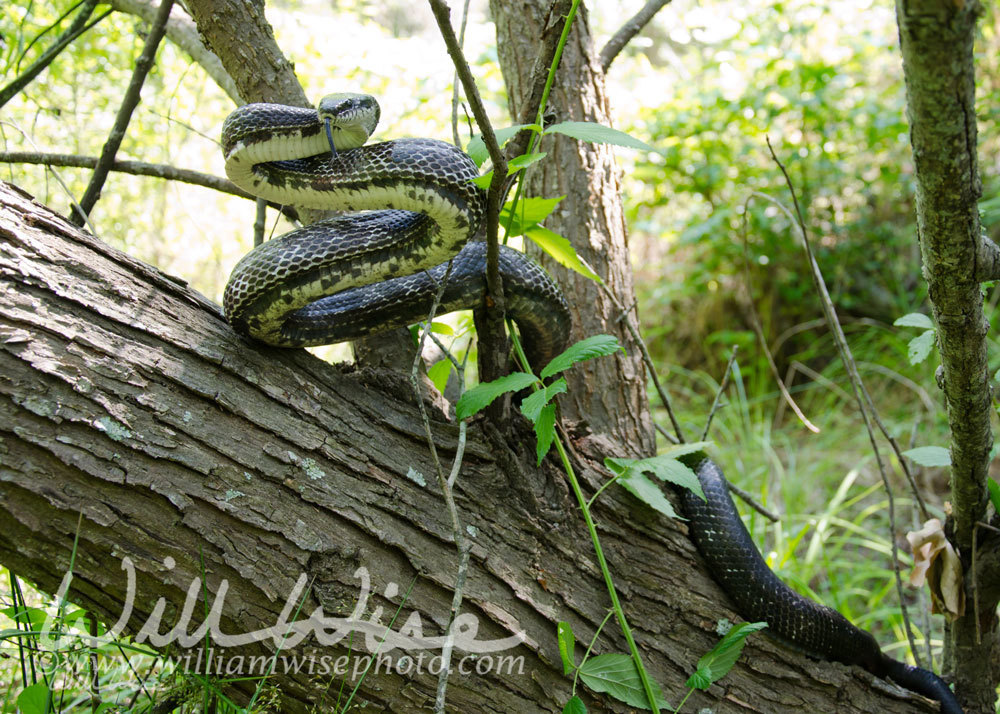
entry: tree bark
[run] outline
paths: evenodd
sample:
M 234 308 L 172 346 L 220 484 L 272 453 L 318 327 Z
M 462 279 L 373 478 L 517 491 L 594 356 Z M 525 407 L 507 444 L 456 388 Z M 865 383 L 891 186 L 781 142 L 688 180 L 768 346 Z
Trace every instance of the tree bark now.
M 897 0 L 897 13 L 916 177 L 917 230 L 941 356 L 941 378 L 951 435 L 953 521 L 954 537 L 966 569 L 968 600 L 966 614 L 953 624 L 950 641 L 958 692 L 969 712 L 993 712 L 1000 675 L 996 588 L 981 589 L 977 613 L 972 596 L 976 584 L 996 579 L 996 570 L 972 572 L 973 530 L 985 518 L 988 500 L 986 483 L 993 440 L 991 426 L 991 376 L 988 370 L 986 337 L 989 325 L 984 314 L 979 261 L 984 247 L 977 203 L 982 191 L 977 162 L 977 133 L 975 107 L 974 42 L 976 20 L 983 10 L 978 2 L 941 2 L 937 0 Z M 997 539 L 981 532 L 979 562 L 995 566 Z
M 545 222 L 546 227 L 570 239 L 579 255 L 602 277 L 624 307 L 634 307 L 635 299 L 621 198 L 620 175 L 610 146 L 590 144 L 558 135 L 545 137 L 539 150 L 549 152 L 545 160 L 527 170 L 525 195 L 551 197 L 566 196 Z M 646 389 L 646 376 L 639 349 L 620 320 L 620 313 L 595 282 L 563 268 L 536 249 L 533 253 L 554 276 L 569 298 L 573 319 L 572 341 L 604 332 L 616 335 L 629 352 L 612 360 L 590 361 L 568 375 L 572 385 L 561 407 L 564 418 L 585 424 L 638 454 L 649 454 L 656 450 Z M 571 120 L 610 123 L 604 76 L 589 30 L 585 9 L 581 6 L 566 45 L 546 109 L 558 122 Z M 492 0 L 489 7 L 497 27 L 498 56 L 508 92 L 511 115 L 518 118 L 531 90 L 532 71 L 539 43 L 551 23 L 549 0 L 526 0 L 517 3 Z M 637 319 L 634 309 L 627 319 Z
M 456 559 L 450 524 L 436 489 L 420 483 L 432 470 L 409 385 L 371 371 L 352 372 L 322 363 L 304 351 L 254 347 L 234 336 L 215 305 L 177 280 L 108 247 L 5 183 L 0 186 L 0 494 L 0 563 L 55 593 L 78 535 L 71 599 L 113 623 L 126 605 L 125 556 L 138 574 L 129 633 L 137 633 L 162 598 L 166 605 L 158 631 L 165 634 L 175 623 L 191 582 L 206 572 L 210 602 L 219 597 L 221 631 L 233 635 L 275 626 L 290 599 L 289 622 L 296 610 L 295 584 L 303 573 L 310 582 L 299 621 L 321 606 L 326 617 L 345 617 L 359 597 L 357 569 L 364 566 L 372 577 L 372 596 L 362 616 L 387 624 L 398 606 L 403 608 L 394 630 L 418 613 L 426 636 L 437 636 L 447 618 Z M 569 621 L 581 642 L 588 641 L 606 614 L 607 598 L 584 528 L 557 470 L 533 468 L 531 441 L 493 442 L 481 421 L 472 425 L 457 499 L 474 540 L 464 608 L 478 623 L 477 641 L 525 633 L 524 643 L 498 654 L 525 657 L 522 671 L 451 675 L 447 707 L 454 712 L 560 712 L 572 682 L 563 676 L 555 636 L 556 621 Z M 701 567 L 681 523 L 667 521 L 614 488 L 603 494 L 595 512 L 627 612 L 652 673 L 674 703 L 683 696 L 683 682 L 713 642 L 717 618 L 736 618 Z M 855 668 L 814 662 L 755 637 L 739 665 L 721 683 L 691 697 L 690 710 L 710 705 L 718 712 L 927 712 L 935 709 Z M 370 673 L 358 691 L 367 711 L 423 711 L 434 698 L 436 675 L 395 671 Z M 329 710 L 338 677 L 284 672 L 280 662 L 272 680 L 281 687 L 280 711 Z M 594 440 L 583 434 L 575 441 L 581 475 L 590 490 L 603 481 Z M 348 655 L 347 641 L 323 647 L 312 637 L 282 655 Z M 432 425 L 439 453 L 453 454 L 458 429 L 441 416 Z M 226 667 L 237 657 L 273 653 L 277 643 L 272 641 L 217 651 Z M 626 711 L 626 707 L 579 687 L 590 711 Z M 624 651 L 620 633 L 605 627 L 594 652 Z M 182 657 L 198 648 L 173 645 L 172 655 Z M 359 634 L 352 653 L 368 653 Z

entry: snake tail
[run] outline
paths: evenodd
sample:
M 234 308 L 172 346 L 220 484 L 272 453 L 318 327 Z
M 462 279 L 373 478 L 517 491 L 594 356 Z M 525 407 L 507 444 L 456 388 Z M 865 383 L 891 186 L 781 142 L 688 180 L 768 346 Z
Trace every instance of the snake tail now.
M 691 536 L 714 578 L 731 599 L 740 615 L 749 621 L 767 621 L 769 635 L 809 655 L 850 665 L 860 665 L 878 677 L 890 679 L 903 687 L 939 702 L 942 714 L 963 714 L 963 710 L 949 686 L 934 673 L 896 661 L 884 654 L 871 634 L 856 627 L 838 612 L 814 602 L 793 591 L 771 571 L 750 536 L 731 498 L 726 480 L 720 468 L 702 452 L 681 459 L 695 471 L 705 495 L 705 501 L 688 489 L 679 489 L 683 510 L 688 519 Z

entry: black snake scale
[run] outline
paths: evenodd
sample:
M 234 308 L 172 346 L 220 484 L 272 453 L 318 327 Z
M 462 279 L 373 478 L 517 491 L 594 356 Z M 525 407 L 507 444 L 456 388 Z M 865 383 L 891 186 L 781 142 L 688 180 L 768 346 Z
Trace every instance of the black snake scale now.
M 469 157 L 450 144 L 427 139 L 404 139 L 337 151 L 333 157 L 317 111 L 270 104 L 251 104 L 238 109 L 225 121 L 222 141 L 228 175 L 237 185 L 262 198 L 295 206 L 369 212 L 319 222 L 266 242 L 246 255 L 237 265 L 225 290 L 224 309 L 234 329 L 247 337 L 273 345 L 294 347 L 334 343 L 425 319 L 451 258 L 451 269 L 439 313 L 479 306 L 485 294 L 485 244 L 470 241 L 483 218 L 485 194 L 470 182 L 479 172 Z M 693 539 L 713 575 L 747 621 L 768 621 L 768 633 L 816 657 L 857 665 L 941 703 L 942 714 L 962 714 L 962 709 L 946 684 L 934 674 L 884 656 L 874 638 L 832 610 L 792 591 L 771 572 L 741 521 L 720 468 L 702 452 L 681 458 L 696 472 L 708 501 L 680 488 L 680 497 Z M 547 273 L 520 252 L 503 247 L 500 255 L 508 312 L 518 324 L 528 358 L 539 368 L 566 346 L 570 319 L 565 300 Z

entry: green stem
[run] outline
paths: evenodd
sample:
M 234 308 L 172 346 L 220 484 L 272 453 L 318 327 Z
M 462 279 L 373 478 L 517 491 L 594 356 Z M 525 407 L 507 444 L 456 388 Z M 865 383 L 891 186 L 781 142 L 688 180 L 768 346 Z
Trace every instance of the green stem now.
M 533 127 L 526 155 L 531 155 L 538 140 L 544 128 L 543 123 L 544 112 L 551 89 L 554 83 L 554 79 L 575 15 L 580 4 L 580 0 L 574 0 L 570 8 L 550 65 L 536 117 L 535 125 L 537 129 Z M 503 244 L 506 246 L 515 210 L 520 197 L 525 176 L 530 167 L 526 167 L 517 182 L 514 198 L 511 203 L 510 216 L 504 229 L 504 235 Z
M 594 550 L 611 600 L 612 606 L 628 645 L 650 707 L 654 714 L 659 714 L 651 682 L 641 660 L 640 655 L 617 594 L 599 539 L 589 508 L 559 435 L 557 433 L 554 442 L 574 493 L 577 499 L 590 533 Z

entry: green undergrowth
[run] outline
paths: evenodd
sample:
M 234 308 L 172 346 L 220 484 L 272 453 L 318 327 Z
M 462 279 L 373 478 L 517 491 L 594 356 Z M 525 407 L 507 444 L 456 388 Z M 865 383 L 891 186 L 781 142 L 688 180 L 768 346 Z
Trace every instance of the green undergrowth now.
M 868 436 L 840 364 L 830 362 L 816 379 L 797 379 L 790 392 L 806 418 L 819 430 L 813 433 L 786 405 L 767 369 L 748 351 L 746 363 L 737 358 L 722 407 L 715 413 L 708 438 L 716 444 L 711 453 L 723 468 L 727 478 L 781 518 L 775 524 L 737 499 L 744 521 L 773 571 L 794 589 L 841 612 L 858 626 L 872 632 L 886 651 L 900 659 L 911 659 L 893 578 L 888 503 Z M 862 375 L 887 427 L 904 451 L 914 446 L 947 445 L 947 435 L 942 414 L 929 411 L 919 390 L 927 390 L 926 380 L 908 365 L 899 372 L 886 368 L 862 368 Z M 677 415 L 688 440 L 699 439 L 719 382 L 704 373 L 675 367 L 665 372 Z M 876 437 L 895 495 L 897 543 L 905 543 L 905 533 L 922 525 L 898 461 L 884 437 Z M 941 619 L 929 615 L 929 598 L 906 585 L 907 605 L 920 657 L 926 667 L 928 636 L 936 660 L 941 654 Z M 889 328 L 850 338 L 862 367 L 892 354 L 894 360 L 905 341 Z M 948 470 L 925 468 L 910 464 L 932 515 L 941 517 Z M 904 583 L 912 560 L 901 547 L 900 554 Z M 670 423 L 661 407 L 654 416 L 662 426 Z M 912 376 L 925 382 L 908 384 Z

